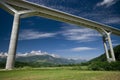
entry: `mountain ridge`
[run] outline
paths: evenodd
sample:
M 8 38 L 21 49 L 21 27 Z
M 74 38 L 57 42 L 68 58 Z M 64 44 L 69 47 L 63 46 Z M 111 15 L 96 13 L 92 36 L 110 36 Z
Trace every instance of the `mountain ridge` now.
M 20 54 L 16 54 L 16 62 L 30 63 L 43 64 L 57 65 L 61 65 L 64 64 L 62 65 L 67 64 L 74 64 L 84 62 L 87 60 L 78 59 L 78 60 L 71 59 L 63 58 L 59 56 L 54 54 L 50 54 L 46 52 L 38 51 L 30 51 L 32 52 L 22 54 L 18 53 Z M 7 53 L 3 54 L 3 52 L 0 56 L 0 61 L 2 62 L 6 62 Z

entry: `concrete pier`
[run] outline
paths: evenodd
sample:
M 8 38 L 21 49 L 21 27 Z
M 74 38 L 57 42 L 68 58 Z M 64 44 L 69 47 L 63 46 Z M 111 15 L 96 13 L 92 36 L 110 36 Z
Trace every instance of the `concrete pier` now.
M 107 32 L 109 46 L 110 48 L 110 52 L 112 57 L 112 61 L 116 61 L 113 48 L 111 39 L 110 34 L 112 33 L 109 32 L 108 34 Z
M 103 34 L 104 32 L 103 37 L 103 43 L 106 55 L 107 61 L 109 62 L 116 61 L 114 52 L 111 39 L 110 34 L 111 36 L 111 32 L 106 32 L 108 31 L 103 30 Z M 108 50 L 109 48 L 110 52 L 109 54 Z M 108 44 L 107 45 L 107 43 L 108 43 Z
M 103 37 L 103 43 L 106 55 L 107 61 L 109 62 L 110 57 L 108 51 L 106 40 L 106 39 L 107 38 Z
M 16 13 L 14 14 L 14 18 L 12 30 L 10 41 L 9 47 L 7 60 L 6 65 L 6 69 L 10 70 L 14 68 L 14 65 L 16 53 L 17 43 L 18 39 L 19 27 L 20 14 Z

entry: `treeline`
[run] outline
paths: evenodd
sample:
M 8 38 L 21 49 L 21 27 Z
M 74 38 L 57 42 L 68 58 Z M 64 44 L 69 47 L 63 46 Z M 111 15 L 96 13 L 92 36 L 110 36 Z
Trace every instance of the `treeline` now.
M 100 70 L 113 71 L 120 71 L 120 61 L 116 61 L 118 62 L 110 62 L 112 63 L 106 62 L 94 62 L 89 65 L 88 64 L 88 69 L 91 70 L 98 70 L 102 71 Z
M 48 62 L 22 62 L 16 61 L 15 64 L 15 68 L 20 68 L 29 67 L 33 68 L 46 67 L 58 67 L 71 66 L 77 66 L 81 64 L 55 64 Z M 6 63 L 4 62 L 0 62 L 0 68 L 5 68 Z
M 60 65 L 56 65 L 51 63 L 44 63 L 40 62 L 42 63 L 37 62 L 39 63 L 35 62 L 36 63 L 32 62 L 22 62 L 16 61 L 15 64 L 15 68 L 19 68 L 28 67 L 34 68 L 43 67 L 55 67 Z M 0 62 L 0 68 L 3 68 L 1 69 L 5 68 L 6 63 L 4 62 Z
M 91 63 L 87 63 L 73 64 L 63 64 L 65 65 L 61 64 L 57 65 L 53 64 L 55 65 L 48 63 L 50 64 L 46 63 L 42 64 L 34 63 L 20 62 L 15 62 L 15 68 L 21 68 L 28 67 L 33 68 L 48 67 L 72 67 L 72 69 L 79 70 L 98 70 L 96 71 L 100 70 L 101 72 L 101 70 L 110 71 L 120 71 L 120 61 L 108 63 L 109 62 L 99 62 L 98 61 Z M 5 67 L 5 62 L 0 62 L 0 68 L 4 69 Z M 83 68 L 84 65 L 85 68 Z

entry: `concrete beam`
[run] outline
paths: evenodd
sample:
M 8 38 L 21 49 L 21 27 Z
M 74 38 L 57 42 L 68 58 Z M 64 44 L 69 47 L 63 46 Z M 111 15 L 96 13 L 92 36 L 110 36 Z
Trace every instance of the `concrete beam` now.
M 103 24 L 93 21 L 77 16 L 67 13 L 57 10 L 49 8 L 48 7 L 33 3 L 26 0 L 1 0 L 7 3 L 12 5 L 17 6 L 28 9 L 35 10 L 38 12 L 36 13 L 38 14 L 34 13 L 30 15 L 28 14 L 22 16 L 34 16 L 32 15 L 37 16 L 48 18 L 55 20 L 64 22 L 77 25 L 80 26 L 86 27 L 89 28 L 96 30 L 96 28 L 98 29 L 102 28 L 106 30 L 107 31 L 112 31 L 113 34 L 120 36 L 120 29 L 117 29 L 107 25 Z
M 14 15 L 14 9 L 13 11 L 11 7 L 9 7 L 9 5 L 4 2 L 0 1 L 0 8 L 1 8 L 13 15 Z

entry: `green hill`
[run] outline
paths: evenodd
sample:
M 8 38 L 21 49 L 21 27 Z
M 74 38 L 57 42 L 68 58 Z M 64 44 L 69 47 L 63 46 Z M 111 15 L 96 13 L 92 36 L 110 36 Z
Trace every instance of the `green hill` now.
M 103 70 L 110 71 L 111 70 L 116 71 L 120 71 L 120 45 L 119 45 L 115 47 L 114 46 L 115 59 L 116 57 L 116 62 L 110 62 L 112 63 L 107 62 L 106 56 L 105 53 L 98 57 L 93 59 L 88 62 L 87 61 L 87 65 L 88 65 L 90 70 Z
M 95 62 L 100 61 L 104 62 L 107 61 L 105 53 L 103 54 L 102 55 L 91 60 L 88 62 Z M 119 45 L 115 47 L 114 46 L 114 51 L 116 60 L 119 61 L 120 61 L 120 45 Z

